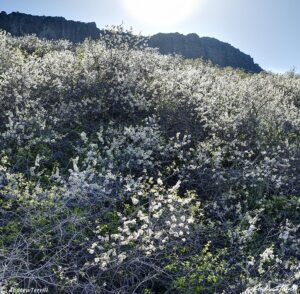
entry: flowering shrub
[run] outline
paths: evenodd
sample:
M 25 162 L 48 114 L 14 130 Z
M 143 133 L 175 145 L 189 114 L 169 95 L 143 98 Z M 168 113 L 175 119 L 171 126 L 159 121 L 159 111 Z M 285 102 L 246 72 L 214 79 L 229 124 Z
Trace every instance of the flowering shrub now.
M 48 288 L 51 293 L 298 293 L 300 285 L 299 251 L 300 217 L 300 79 L 295 75 L 278 75 L 267 73 L 253 75 L 230 69 L 221 69 L 198 60 L 185 60 L 178 56 L 162 56 L 156 50 L 147 48 L 144 39 L 125 31 L 120 27 L 113 27 L 97 41 L 87 40 L 81 44 L 75 45 L 65 41 L 48 41 L 29 36 L 14 38 L 4 32 L 0 34 L 0 281 L 4 292 L 14 288 Z

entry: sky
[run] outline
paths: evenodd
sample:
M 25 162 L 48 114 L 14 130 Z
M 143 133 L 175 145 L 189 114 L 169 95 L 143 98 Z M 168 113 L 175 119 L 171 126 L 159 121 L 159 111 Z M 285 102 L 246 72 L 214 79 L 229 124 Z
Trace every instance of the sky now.
M 259 64 L 263 69 L 275 72 L 286 72 L 293 68 L 300 73 L 300 0 L 162 0 L 0 0 L 0 10 L 9 13 L 15 11 L 37 15 L 62 16 L 67 19 L 88 22 L 94 21 L 100 29 L 108 25 L 117 25 L 123 22 L 126 27 L 132 26 L 136 32 L 140 32 L 145 35 L 149 35 L 161 32 L 197 33 L 200 37 L 205 36 L 213 37 L 230 44 L 253 57 L 255 62 Z

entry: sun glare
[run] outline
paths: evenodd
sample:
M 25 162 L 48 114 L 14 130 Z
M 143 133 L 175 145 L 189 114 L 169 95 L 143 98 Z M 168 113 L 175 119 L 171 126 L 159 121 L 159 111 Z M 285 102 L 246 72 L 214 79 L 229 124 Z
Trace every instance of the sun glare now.
M 197 0 L 123 0 L 126 8 L 131 15 L 140 22 L 149 25 L 158 25 L 158 26 L 175 24 L 183 21 L 193 14 L 196 9 L 201 1 Z

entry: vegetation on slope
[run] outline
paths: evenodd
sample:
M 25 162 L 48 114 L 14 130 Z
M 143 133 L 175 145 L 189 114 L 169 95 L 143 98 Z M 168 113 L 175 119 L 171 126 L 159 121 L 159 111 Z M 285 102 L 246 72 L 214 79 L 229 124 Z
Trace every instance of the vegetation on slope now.
M 0 279 L 4 291 L 13 288 L 48 288 L 51 293 L 297 293 L 300 280 L 299 198 L 300 192 L 300 80 L 297 76 L 265 74 L 252 75 L 229 69 L 220 69 L 199 61 L 188 61 L 178 57 L 162 56 L 152 49 L 139 47 L 143 40 L 125 40 L 129 35 L 115 31 L 98 41 L 87 40 L 76 46 L 65 41 L 50 42 L 31 36 L 16 38 L 2 32 L 0 38 Z

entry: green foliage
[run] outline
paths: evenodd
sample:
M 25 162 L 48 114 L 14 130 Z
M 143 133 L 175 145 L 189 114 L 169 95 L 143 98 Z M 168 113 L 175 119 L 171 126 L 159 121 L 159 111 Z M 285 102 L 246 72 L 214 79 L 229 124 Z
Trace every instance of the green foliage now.
M 180 260 L 173 262 L 165 267 L 166 270 L 172 274 L 175 274 L 176 278 L 172 283 L 172 288 L 180 293 L 189 293 L 193 294 L 200 293 L 216 293 L 217 290 L 221 291 L 222 287 L 220 287 L 222 281 L 226 276 L 227 271 L 226 268 L 226 264 L 225 255 L 227 250 L 225 248 L 213 254 L 211 251 L 211 242 L 208 242 L 202 249 L 200 253 L 193 254 L 191 257 L 183 261 Z

